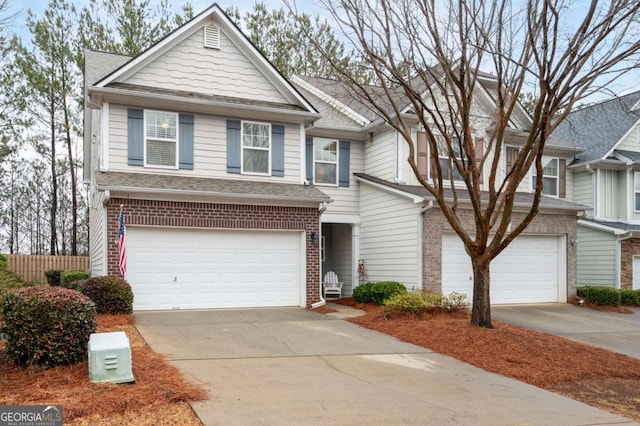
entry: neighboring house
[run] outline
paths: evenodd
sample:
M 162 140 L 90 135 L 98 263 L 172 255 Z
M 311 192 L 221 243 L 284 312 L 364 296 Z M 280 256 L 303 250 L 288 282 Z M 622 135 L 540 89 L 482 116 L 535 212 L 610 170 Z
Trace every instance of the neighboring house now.
M 424 287 L 438 291 L 472 291 L 471 267 L 462 245 L 425 189 L 419 186 L 406 161 L 407 144 L 375 114 L 351 97 L 337 81 L 295 76 L 291 82 L 281 76 L 215 4 L 135 58 L 88 51 L 85 60 L 85 181 L 90 187 L 90 251 L 92 275 L 118 274 L 118 216 L 122 208 L 126 222 L 127 278 L 135 293 L 134 310 L 280 306 L 316 306 L 322 302 L 321 277 L 330 269 L 338 274 L 347 296 L 359 281 L 399 280 L 409 287 Z M 526 231 L 492 265 L 492 303 L 565 302 L 576 290 L 576 214 L 586 207 L 572 202 L 574 184 L 565 167 L 580 150 L 569 144 L 556 143 L 545 150 L 545 192 L 539 214 Z M 517 150 L 530 123 L 524 110 L 517 111 L 501 159 L 501 174 L 510 167 L 510 157 Z M 492 76 L 484 75 L 480 89 L 477 117 L 494 109 Z M 420 128 L 416 126 L 417 160 L 425 177 L 430 177 L 427 147 Z M 516 206 L 518 218 L 532 202 L 531 177 L 522 183 Z M 483 147 L 487 122 L 480 121 L 474 130 L 478 147 Z M 469 210 L 464 223 L 473 226 Z
M 406 160 L 408 149 L 404 140 L 380 118 L 356 99 L 345 86 L 334 80 L 296 76 L 292 80 L 301 93 L 324 115 L 307 129 L 307 179 L 335 199 L 321 216 L 324 239 L 323 270 L 337 270 L 350 286 L 360 279 L 357 268 L 359 260 L 364 262 L 365 281 L 395 280 L 405 283 L 408 287 L 425 288 L 445 293 L 460 291 L 471 295 L 473 282 L 470 262 L 458 237 L 452 230 L 432 197 L 418 182 Z M 518 237 L 491 265 L 491 303 L 564 302 L 576 292 L 576 214 L 586 207 L 571 202 L 573 183 L 566 167 L 580 150 L 569 144 L 548 144 L 545 153 L 545 192 L 540 205 L 540 212 L 522 236 Z M 326 145 L 350 146 L 350 167 L 354 173 L 348 193 L 332 180 L 327 183 L 317 169 L 325 168 L 322 156 Z M 507 142 L 501 155 L 501 174 L 511 167 L 510 158 L 522 143 L 522 134 L 530 125 L 529 116 L 522 108 L 514 114 Z M 487 74 L 482 78 L 475 117 L 487 117 L 494 108 L 494 78 Z M 423 177 L 430 179 L 429 151 L 420 129 L 416 124 L 414 132 L 418 145 L 416 156 Z M 520 218 L 533 201 L 531 176 L 521 184 L 513 220 Z M 490 124 L 486 118 L 479 121 L 474 129 L 477 145 L 483 150 L 485 133 Z M 467 227 L 473 229 L 472 210 L 467 202 L 468 211 L 459 213 Z M 337 168 L 341 166 L 341 155 L 337 155 Z M 442 166 L 447 167 L 447 158 L 443 157 Z M 483 177 L 488 180 L 488 170 Z
M 569 142 L 584 149 L 567 168 L 573 173 L 574 201 L 592 207 L 578 222 L 578 285 L 602 285 L 615 287 L 640 289 L 640 91 L 572 111 L 553 134 L 554 139 Z

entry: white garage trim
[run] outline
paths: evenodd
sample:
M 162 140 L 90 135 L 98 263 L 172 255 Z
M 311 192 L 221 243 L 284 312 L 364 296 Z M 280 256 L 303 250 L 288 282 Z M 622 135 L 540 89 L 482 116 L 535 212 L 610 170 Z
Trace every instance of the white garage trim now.
M 520 235 L 491 263 L 491 304 L 499 304 L 567 302 L 566 235 Z M 464 250 L 463 244 L 457 235 L 442 235 L 442 293 L 447 294 L 453 291 L 466 293 L 471 299 L 473 292 L 473 273 L 469 257 Z
M 127 267 L 126 278 L 134 290 L 134 310 L 195 309 L 290 306 L 306 306 L 306 272 L 305 235 L 303 231 L 273 230 L 256 230 L 148 227 L 144 226 L 127 226 Z

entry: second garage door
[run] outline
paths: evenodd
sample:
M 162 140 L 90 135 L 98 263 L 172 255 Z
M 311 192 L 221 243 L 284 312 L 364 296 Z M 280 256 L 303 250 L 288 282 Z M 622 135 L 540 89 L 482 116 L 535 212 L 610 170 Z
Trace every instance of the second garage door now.
M 301 242 L 302 232 L 239 231 L 190 229 L 169 229 L 134 227 L 127 227 L 127 267 L 126 278 L 134 290 L 134 310 L 154 310 L 289 306 L 304 306 L 305 302 L 302 298 L 304 255 Z
M 549 236 L 519 236 L 491 263 L 491 278 L 490 291 L 492 304 L 540 303 L 553 302 L 564 302 L 566 298 L 565 284 L 562 277 L 566 272 L 563 266 L 564 260 L 560 250 L 565 237 Z M 470 260 L 460 239 L 454 235 L 444 235 L 442 241 L 442 293 L 447 294 L 453 291 L 466 293 L 471 300 L 473 289 L 473 275 Z

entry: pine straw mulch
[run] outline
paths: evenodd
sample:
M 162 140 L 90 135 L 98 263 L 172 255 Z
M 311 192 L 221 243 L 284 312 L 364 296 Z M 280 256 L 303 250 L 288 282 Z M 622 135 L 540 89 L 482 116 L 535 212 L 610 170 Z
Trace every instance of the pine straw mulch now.
M 16 367 L 6 355 L 4 342 L 0 342 L 0 405 L 63 405 L 63 423 L 74 425 L 120 425 L 125 424 L 148 425 L 167 424 L 202 425 L 188 403 L 208 398 L 206 391 L 199 386 L 186 382 L 180 372 L 151 350 L 135 328 L 133 315 L 99 315 L 98 320 L 98 332 L 125 331 L 130 340 L 132 355 L 132 364 L 135 384 L 94 384 L 89 379 L 87 361 L 69 366 L 61 366 L 46 370 L 34 367 L 23 369 Z
M 469 312 L 444 313 L 433 312 L 420 317 L 384 318 L 381 307 L 356 303 L 351 299 L 342 299 L 336 302 L 364 310 L 365 315 L 347 320 L 361 326 L 391 335 L 403 341 L 418 345 L 455 358 L 483 369 L 552 391 L 607 411 L 640 421 L 640 360 L 627 356 L 548 334 L 497 321 L 493 321 L 495 329 L 476 328 L 471 326 Z

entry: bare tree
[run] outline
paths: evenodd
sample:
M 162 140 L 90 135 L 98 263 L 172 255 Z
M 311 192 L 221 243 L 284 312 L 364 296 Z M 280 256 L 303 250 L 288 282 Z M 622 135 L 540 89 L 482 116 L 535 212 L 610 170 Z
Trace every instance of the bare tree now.
M 566 116 L 577 101 L 601 89 L 636 65 L 640 46 L 638 27 L 640 4 L 637 0 L 592 1 L 578 4 L 562 0 L 496 1 L 486 0 L 323 0 L 344 35 L 364 59 L 380 85 L 374 90 L 359 83 L 352 70 L 333 62 L 336 73 L 356 96 L 405 139 L 409 148 L 409 164 L 421 185 L 434 196 L 441 211 L 462 241 L 473 266 L 474 288 L 471 324 L 492 329 L 489 291 L 491 262 L 526 228 L 538 213 L 543 183 L 542 153 L 551 133 Z M 535 92 L 530 128 L 519 134 L 523 142 L 510 170 L 501 173 L 499 156 L 508 133 L 513 133 L 510 122 L 518 112 L 518 96 L 525 87 Z M 515 191 L 533 166 L 536 171 L 535 191 L 532 203 L 523 216 L 514 216 Z M 421 177 L 416 160 L 417 141 L 411 127 L 417 124 L 426 132 L 433 178 Z M 484 71 L 491 72 L 495 109 L 482 119 L 476 115 Z M 473 230 L 464 229 L 460 206 L 462 197 L 470 204 L 475 225 Z M 477 149 L 473 134 L 482 125 L 484 132 L 484 146 Z M 454 174 L 465 184 L 463 189 L 453 184 Z M 314 43 L 318 53 L 330 59 L 320 44 Z M 442 154 L 449 157 L 448 165 L 440 162 Z M 483 168 L 488 181 L 482 191 Z

